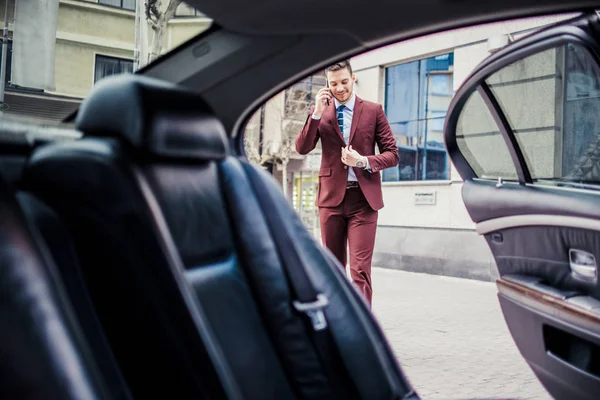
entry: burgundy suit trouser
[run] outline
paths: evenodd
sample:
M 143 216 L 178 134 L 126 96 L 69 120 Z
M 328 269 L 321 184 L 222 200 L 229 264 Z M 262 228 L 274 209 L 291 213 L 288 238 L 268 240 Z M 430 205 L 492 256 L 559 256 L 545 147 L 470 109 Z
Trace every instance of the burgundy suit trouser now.
M 351 278 L 370 306 L 372 301 L 371 265 L 374 247 L 377 224 L 378 212 L 372 209 L 365 198 L 360 188 L 347 189 L 343 201 L 337 207 L 319 207 L 322 244 L 330 250 L 345 268 L 347 261 L 347 246 L 349 251 Z

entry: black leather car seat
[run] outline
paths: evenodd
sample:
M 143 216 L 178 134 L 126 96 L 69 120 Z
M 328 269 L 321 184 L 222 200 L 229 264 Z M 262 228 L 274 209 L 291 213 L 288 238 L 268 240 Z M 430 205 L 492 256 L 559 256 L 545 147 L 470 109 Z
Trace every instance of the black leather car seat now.
M 89 351 L 89 357 L 93 358 L 103 379 L 110 398 L 115 399 L 130 399 L 131 395 L 107 339 L 93 304 L 87 291 L 80 269 L 71 234 L 63 222 L 51 208 L 27 192 L 16 192 L 17 201 L 22 210 L 29 227 L 37 233 L 38 240 L 46 249 L 53 262 L 53 273 L 63 288 L 65 297 L 69 299 L 73 314 L 77 320 L 81 331 L 80 335 L 88 345 Z
M 98 399 L 127 398 L 127 387 L 112 387 L 105 378 L 77 318 L 71 301 L 64 289 L 62 281 L 51 257 L 38 231 L 30 225 L 16 199 L 12 189 L 0 178 L 0 399 Z
M 56 210 L 71 229 L 85 279 L 127 381 L 135 395 L 170 394 L 179 396 L 276 399 L 293 398 L 414 398 L 377 323 L 329 253 L 320 248 L 307 232 L 269 175 L 231 156 L 223 126 L 200 97 L 174 85 L 139 76 L 122 76 L 104 79 L 82 105 L 77 118 L 77 127 L 86 135 L 81 141 L 44 146 L 31 157 L 24 171 L 23 186 Z M 303 311 L 293 276 L 300 266 L 327 304 L 323 314 Z

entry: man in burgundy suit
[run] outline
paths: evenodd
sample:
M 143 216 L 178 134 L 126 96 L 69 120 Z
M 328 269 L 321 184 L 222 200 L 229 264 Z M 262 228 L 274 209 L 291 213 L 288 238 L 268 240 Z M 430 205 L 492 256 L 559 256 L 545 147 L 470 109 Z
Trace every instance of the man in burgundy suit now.
M 398 151 L 395 140 L 381 105 L 358 98 L 354 92 L 355 76 L 347 60 L 328 67 L 326 71 L 328 86 L 320 90 L 302 131 L 296 139 L 296 149 L 299 154 L 307 154 L 314 149 L 320 138 L 322 145 L 322 154 L 317 201 L 323 243 L 345 267 L 347 259 L 346 252 L 347 242 L 350 255 L 351 278 L 371 306 L 372 299 L 371 264 L 375 240 L 378 212 L 383 206 L 380 171 L 398 164 Z M 375 156 L 375 144 L 381 153 Z

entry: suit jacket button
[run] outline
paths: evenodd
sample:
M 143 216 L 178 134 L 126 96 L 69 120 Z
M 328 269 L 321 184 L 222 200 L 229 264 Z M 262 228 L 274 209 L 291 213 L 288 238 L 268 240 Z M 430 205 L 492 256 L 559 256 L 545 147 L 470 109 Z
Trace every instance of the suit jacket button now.
M 345 164 L 344 169 L 348 169 L 348 166 L 346 165 Z

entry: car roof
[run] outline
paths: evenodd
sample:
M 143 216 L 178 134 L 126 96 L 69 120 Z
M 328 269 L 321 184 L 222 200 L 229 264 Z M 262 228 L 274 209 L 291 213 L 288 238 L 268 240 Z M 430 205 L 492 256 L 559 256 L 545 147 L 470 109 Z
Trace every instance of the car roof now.
M 505 0 L 501 2 L 487 2 L 479 0 L 333 0 L 321 1 L 257 0 L 250 5 L 245 0 L 186 0 L 187 3 L 203 11 L 215 21 L 212 28 L 141 70 L 140 73 L 181 84 L 199 92 L 212 107 L 230 133 L 235 136 L 243 127 L 243 123 L 264 102 L 294 82 L 334 62 L 387 44 L 422 35 L 465 26 L 514 18 L 574 11 L 592 11 L 599 1 L 579 0 Z

